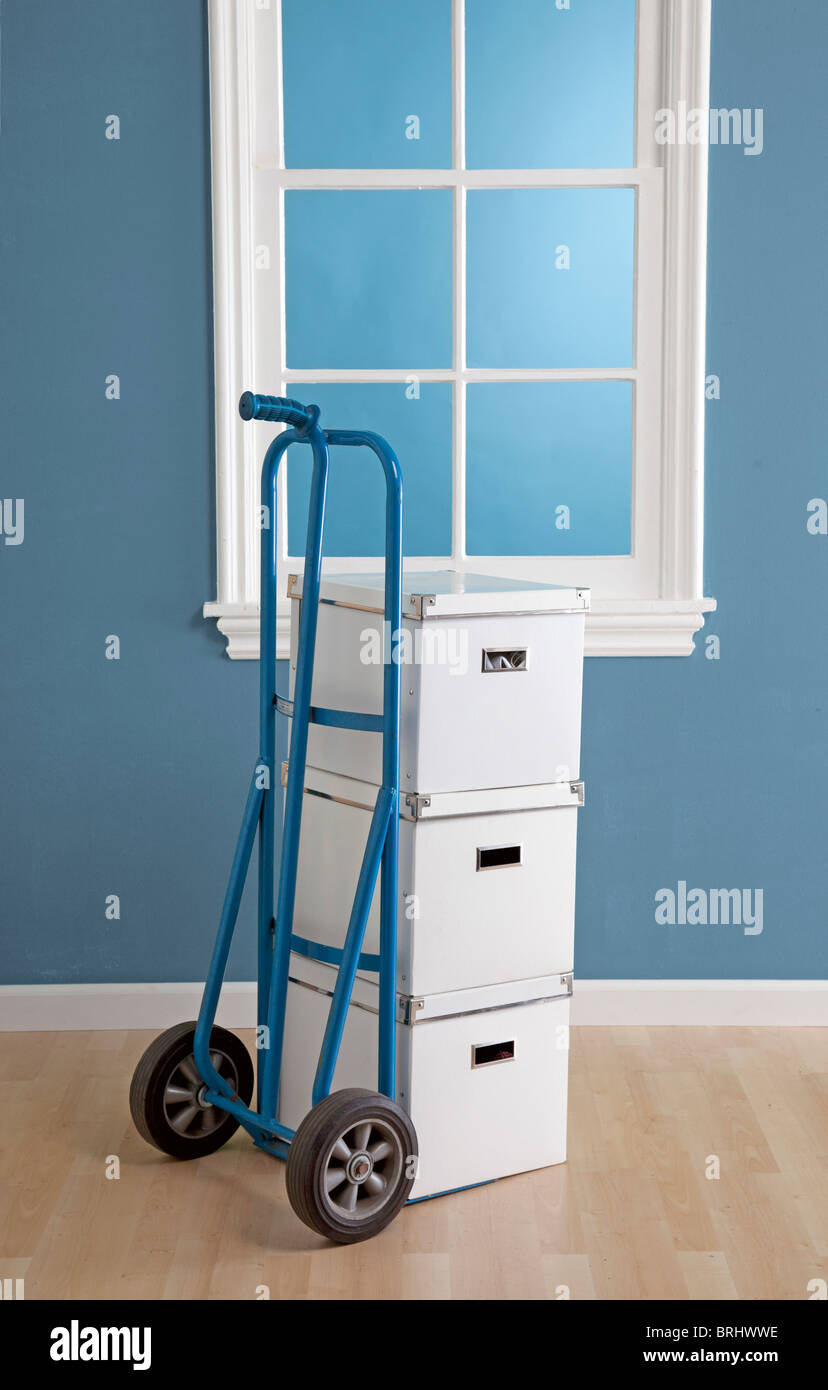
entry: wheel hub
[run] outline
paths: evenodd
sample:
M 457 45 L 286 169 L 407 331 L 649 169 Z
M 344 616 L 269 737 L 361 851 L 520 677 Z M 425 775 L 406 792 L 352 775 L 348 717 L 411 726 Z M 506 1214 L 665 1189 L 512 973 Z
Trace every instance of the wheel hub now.
M 328 1151 L 323 1174 L 323 1203 L 337 1218 L 351 1224 L 371 1219 L 387 1204 L 392 1201 L 403 1172 L 404 1158 L 402 1144 L 395 1127 L 382 1117 L 369 1114 L 354 1121 L 340 1132 Z
M 168 1076 L 164 1091 L 163 1101 L 165 1114 L 170 1127 L 181 1137 L 197 1139 L 213 1132 L 226 1122 L 226 1113 L 206 1099 L 208 1087 L 203 1081 L 196 1067 L 194 1056 L 190 1054 L 176 1063 Z M 237 1074 L 233 1060 L 214 1047 L 210 1052 L 210 1061 L 219 1073 L 236 1090 Z
M 363 1184 L 373 1171 L 373 1161 L 370 1155 L 364 1151 L 353 1154 L 348 1162 L 346 1171 L 349 1181 L 358 1184 Z

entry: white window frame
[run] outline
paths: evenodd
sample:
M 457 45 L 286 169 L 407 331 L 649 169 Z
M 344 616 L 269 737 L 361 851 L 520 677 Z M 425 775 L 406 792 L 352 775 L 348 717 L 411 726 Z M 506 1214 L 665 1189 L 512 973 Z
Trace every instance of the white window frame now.
M 453 170 L 289 170 L 283 166 L 281 0 L 209 0 L 213 226 L 216 430 L 217 598 L 204 604 L 204 617 L 216 618 L 232 658 L 259 658 L 259 474 L 272 425 L 241 423 L 236 408 L 242 389 L 312 399 L 314 382 L 449 381 L 454 395 L 452 557 L 409 557 L 412 569 L 451 568 L 588 586 L 593 590 L 586 639 L 587 656 L 685 656 L 714 601 L 702 595 L 707 172 L 708 144 L 656 145 L 656 111 L 709 106 L 710 0 L 638 0 L 636 168 L 623 170 L 465 170 L 464 165 L 464 51 L 456 36 L 464 32 L 464 0 L 453 0 Z M 636 190 L 635 350 L 632 369 L 514 370 L 467 369 L 465 362 L 465 190 L 488 187 L 624 187 Z M 285 356 L 283 229 L 286 188 L 442 188 L 454 191 L 454 348 L 451 368 L 436 371 L 415 363 L 403 370 L 288 370 Z M 634 409 L 630 556 L 465 556 L 465 392 L 470 381 L 624 380 L 632 383 Z M 287 499 L 281 477 L 277 525 L 283 571 L 301 569 L 301 559 L 287 555 Z M 381 559 L 335 558 L 326 567 L 342 572 L 382 568 Z M 276 655 L 288 656 L 289 612 L 280 594 Z

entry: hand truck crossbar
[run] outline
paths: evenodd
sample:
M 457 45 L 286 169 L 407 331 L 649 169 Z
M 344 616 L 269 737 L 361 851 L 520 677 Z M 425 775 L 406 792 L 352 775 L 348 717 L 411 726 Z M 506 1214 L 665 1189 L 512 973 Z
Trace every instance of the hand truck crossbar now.
M 353 711 L 348 711 L 316 706 L 312 706 L 310 712 L 310 723 L 331 727 L 383 733 L 383 716 Z M 289 718 L 293 718 L 293 701 L 277 695 L 275 702 L 279 712 Z

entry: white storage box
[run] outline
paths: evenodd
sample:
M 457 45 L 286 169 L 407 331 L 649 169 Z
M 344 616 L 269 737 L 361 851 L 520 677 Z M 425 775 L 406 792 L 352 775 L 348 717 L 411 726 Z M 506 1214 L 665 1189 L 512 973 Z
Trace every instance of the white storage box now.
M 578 780 L 579 759 L 584 621 L 590 591 L 446 571 L 403 575 L 403 607 L 400 788 L 424 794 Z M 375 714 L 381 713 L 384 652 L 393 649 L 383 630 L 383 575 L 330 576 L 322 580 L 312 699 L 314 705 Z M 374 783 L 381 781 L 381 735 L 313 725 L 309 733 L 308 760 L 314 766 Z M 295 673 L 302 578 L 291 574 L 291 698 Z
M 419 1141 L 418 1175 L 411 1194 L 412 1200 L 565 1161 L 570 974 L 546 978 L 435 996 L 421 1000 L 398 999 L 397 1056 L 397 1100 L 410 1113 Z M 295 1129 L 311 1107 L 312 1085 L 336 975 L 336 969 L 292 954 L 278 1119 Z M 377 985 L 358 978 L 349 1010 L 332 1090 L 355 1086 L 377 1090 Z
M 429 995 L 572 970 L 573 957 L 577 814 L 583 799 L 583 784 L 568 783 L 401 798 L 400 819 L 398 946 L 397 988 L 404 994 Z M 306 773 L 293 934 L 335 948 L 343 945 L 377 791 L 371 785 L 308 767 Z M 379 950 L 379 893 L 376 889 L 362 951 L 375 955 Z

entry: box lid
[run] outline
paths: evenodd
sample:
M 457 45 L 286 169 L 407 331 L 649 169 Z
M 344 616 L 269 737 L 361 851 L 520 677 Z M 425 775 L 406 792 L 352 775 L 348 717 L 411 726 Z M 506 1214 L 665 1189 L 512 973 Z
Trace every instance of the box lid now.
M 566 807 L 581 807 L 584 803 L 584 786 L 582 781 L 564 781 L 552 783 L 433 794 L 413 793 L 401 787 L 399 799 L 399 814 L 404 820 L 430 820 L 456 816 L 482 815 Z M 344 803 L 368 811 L 373 811 L 378 793 L 377 785 L 337 773 L 326 771 L 307 765 L 305 769 L 304 790 L 308 793 Z
M 523 580 L 448 570 L 403 573 L 402 617 L 418 619 L 461 616 L 505 615 L 583 611 L 589 608 L 589 588 L 552 585 Z M 321 580 L 320 597 L 324 602 L 377 612 L 383 612 L 384 574 L 380 573 L 327 575 Z M 303 575 L 290 574 L 288 582 L 288 597 L 301 598 Z
M 570 998 L 573 991 L 572 973 L 568 971 L 545 976 L 522 979 L 419 997 L 397 993 L 397 1022 L 411 1025 L 460 1016 Z M 338 973 L 338 967 L 292 952 L 289 961 L 289 978 L 293 983 L 309 987 L 315 991 L 332 997 Z M 378 980 L 373 971 L 369 976 L 361 972 L 356 976 L 351 997 L 352 1004 L 375 1014 L 378 1010 Z

